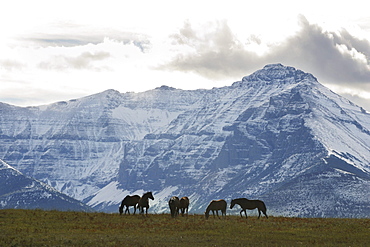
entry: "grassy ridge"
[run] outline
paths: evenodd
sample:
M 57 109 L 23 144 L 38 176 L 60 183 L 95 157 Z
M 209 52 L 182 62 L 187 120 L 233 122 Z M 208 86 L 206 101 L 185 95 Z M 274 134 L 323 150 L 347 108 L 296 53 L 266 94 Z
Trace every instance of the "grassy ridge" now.
M 209 220 L 205 220 L 203 215 L 191 215 L 187 217 L 180 217 L 173 219 L 167 214 L 150 215 L 146 217 L 138 215 L 126 215 L 98 213 L 68 212 L 33 210 L 0 210 L 0 246 L 147 246 L 222 246 L 226 245 L 233 246 L 356 246 L 368 246 L 370 242 L 370 219 L 342 219 L 298 218 L 274 217 L 257 219 L 256 217 L 242 218 L 238 216 L 228 216 L 224 219 L 220 220 L 211 216 Z

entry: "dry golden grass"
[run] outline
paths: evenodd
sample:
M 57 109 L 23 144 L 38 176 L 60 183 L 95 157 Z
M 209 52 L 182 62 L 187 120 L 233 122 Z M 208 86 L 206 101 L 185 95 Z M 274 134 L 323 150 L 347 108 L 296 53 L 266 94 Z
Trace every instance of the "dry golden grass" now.
M 190 215 L 186 217 L 179 217 L 172 219 L 169 214 L 150 215 L 147 217 L 139 215 L 126 215 L 98 213 L 68 212 L 33 210 L 0 210 L 0 246 L 134 246 L 266 246 L 369 246 L 370 240 L 370 219 L 343 219 L 301 218 L 274 217 L 257 219 L 256 217 L 242 218 L 238 216 L 228 216 L 224 219 L 212 218 L 206 221 L 203 215 Z

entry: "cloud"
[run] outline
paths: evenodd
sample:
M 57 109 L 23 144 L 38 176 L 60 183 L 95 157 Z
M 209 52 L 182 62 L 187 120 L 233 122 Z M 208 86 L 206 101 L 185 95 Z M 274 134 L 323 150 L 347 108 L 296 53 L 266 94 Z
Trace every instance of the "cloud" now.
M 174 45 L 186 48 L 186 52 L 180 52 L 169 61 L 161 65 L 159 69 L 193 72 L 212 79 L 225 79 L 237 75 L 241 77 L 267 64 L 278 62 L 296 67 L 314 74 L 323 83 L 330 83 L 346 85 L 353 83 L 357 85 L 370 84 L 370 71 L 369 67 L 370 47 L 370 42 L 352 36 L 348 31 L 343 29 L 339 32 L 328 32 L 318 25 L 309 23 L 304 16 L 299 16 L 300 30 L 278 44 L 268 44 L 268 50 L 261 55 L 250 49 L 251 43 L 255 46 L 262 45 L 263 41 L 253 34 L 246 43 L 239 40 L 229 27 L 226 21 L 220 21 L 212 25 L 205 30 L 195 30 L 188 21 L 178 33 L 171 35 Z
M 272 48 L 271 52 L 265 57 L 266 61 L 273 60 L 279 60 L 284 63 L 288 63 L 313 73 L 322 82 L 339 84 L 360 83 L 370 83 L 369 57 L 370 44 L 362 41 L 352 36 L 344 29 L 339 33 L 324 31 L 320 26 L 311 24 L 303 17 L 300 18 L 301 26 L 301 30 L 295 35 L 287 39 L 284 43 L 279 46 Z
M 358 38 L 345 29 L 334 32 L 325 30 L 317 24 L 310 24 L 304 16 L 299 16 L 298 20 L 300 28 L 297 32 L 278 43 L 268 44 L 261 37 L 251 34 L 246 42 L 239 40 L 229 27 L 226 21 L 220 21 L 207 25 L 197 31 L 189 22 L 185 22 L 182 28 L 176 33 L 170 36 L 173 46 L 182 48 L 178 53 L 165 63 L 157 68 L 163 70 L 172 70 L 195 73 L 207 78 L 217 80 L 235 78 L 240 78 L 251 73 L 267 64 L 274 63 L 281 63 L 292 66 L 313 74 L 321 83 L 329 85 L 344 96 L 363 106 L 370 112 L 370 41 Z M 258 49 L 267 47 L 264 52 L 258 52 Z M 353 89 L 348 92 L 348 88 Z
M 101 68 L 94 66 L 92 62 L 104 60 L 112 56 L 107 52 L 101 51 L 93 53 L 89 52 L 84 52 L 77 56 L 70 56 L 56 55 L 49 59 L 48 61 L 39 63 L 38 67 L 42 69 L 58 70 L 73 69 L 89 69 L 100 70 Z
M 38 46 L 45 47 L 53 46 L 54 47 L 68 47 L 81 46 L 89 44 L 96 44 L 103 43 L 106 38 L 120 42 L 126 45 L 132 44 L 139 48 L 143 52 L 149 50 L 151 46 L 150 40 L 137 36 L 128 33 L 127 35 L 121 34 L 123 35 L 107 35 L 103 34 L 87 35 L 70 35 L 66 34 L 58 35 L 42 34 L 38 34 L 37 37 L 31 37 L 22 40 L 33 43 Z
M 0 60 L 0 69 L 3 69 L 7 71 L 20 70 L 27 66 L 26 65 L 22 63 L 15 60 L 9 59 L 3 59 L 5 60 Z
M 105 39 L 108 39 L 120 42 L 124 44 L 132 44 L 139 48 L 143 53 L 151 48 L 151 44 L 148 36 L 144 34 L 132 32 L 123 32 L 123 31 L 111 28 L 99 28 L 95 27 L 92 29 L 91 27 L 69 23 L 57 23 L 48 27 L 46 32 L 41 31 L 23 35 L 17 38 L 18 41 L 29 43 L 35 46 L 46 47 L 68 47 L 81 46 L 91 44 L 96 44 L 103 43 Z
M 204 33 L 194 30 L 189 22 L 185 23 L 183 28 L 179 30 L 179 33 L 170 36 L 173 40 L 173 44 L 183 46 L 190 48 L 190 52 L 177 54 L 173 59 L 166 64 L 159 66 L 159 69 L 177 70 L 179 71 L 188 72 L 192 71 L 210 79 L 222 79 L 230 77 L 233 74 L 242 74 L 249 70 L 258 68 L 256 61 L 258 58 L 258 54 L 246 50 L 243 45 L 235 36 L 225 21 L 220 21 L 213 24 L 208 24 L 206 33 Z

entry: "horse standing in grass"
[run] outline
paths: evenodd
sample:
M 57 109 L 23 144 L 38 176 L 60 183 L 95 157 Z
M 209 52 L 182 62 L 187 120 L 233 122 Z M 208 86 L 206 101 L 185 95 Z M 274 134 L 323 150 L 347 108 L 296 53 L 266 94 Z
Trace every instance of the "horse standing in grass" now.
M 205 215 L 206 219 L 210 218 L 209 217 L 209 211 L 212 210 L 213 215 L 215 218 L 215 213 L 214 213 L 216 210 L 217 217 L 220 218 L 218 214 L 218 210 L 221 210 L 222 216 L 225 216 L 226 218 L 226 212 L 227 204 L 225 200 L 221 199 L 222 200 L 212 200 L 208 206 L 206 210 Z
M 138 207 L 139 207 L 140 214 L 144 214 L 144 208 L 146 208 L 146 216 L 148 211 L 149 205 L 149 201 L 148 199 L 154 200 L 154 198 L 152 194 L 152 192 L 147 192 L 145 193 L 144 193 L 142 197 L 140 199 L 138 203 Z
M 173 218 L 176 217 L 179 213 L 180 201 L 178 197 L 176 196 L 174 196 L 170 198 L 169 202 L 169 206 L 171 214 L 172 219 Z
M 188 215 L 189 199 L 188 197 L 182 197 L 180 200 L 180 204 L 179 208 L 181 211 L 182 216 L 184 216 L 185 210 L 186 212 L 187 217 Z
M 230 208 L 231 210 L 234 206 L 236 204 L 240 205 L 242 209 L 240 212 L 240 216 L 242 217 L 243 210 L 247 219 L 247 215 L 246 210 L 252 210 L 256 208 L 258 209 L 259 216 L 257 217 L 260 218 L 261 214 L 261 210 L 267 219 L 268 217 L 265 210 L 267 210 L 264 202 L 260 200 L 249 200 L 246 198 L 240 198 L 236 199 L 233 199 L 231 202 Z
M 140 199 L 140 196 L 136 195 L 130 196 L 131 195 L 127 195 L 122 201 L 120 207 L 119 206 L 119 211 L 120 215 L 122 215 L 124 206 L 126 206 L 125 215 L 128 211 L 128 214 L 130 214 L 129 207 L 132 206 L 134 207 L 134 215 L 136 212 L 136 206 L 138 203 Z

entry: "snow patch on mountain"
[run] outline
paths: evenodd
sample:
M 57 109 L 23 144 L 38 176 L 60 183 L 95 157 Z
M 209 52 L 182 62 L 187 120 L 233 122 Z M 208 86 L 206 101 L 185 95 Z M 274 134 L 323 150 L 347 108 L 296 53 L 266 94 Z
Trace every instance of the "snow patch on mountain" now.
M 1 160 L 0 161 L 0 208 L 12 208 L 33 209 L 38 208 L 45 209 L 62 210 L 93 211 L 92 209 L 80 202 L 57 191 L 53 188 L 41 182 L 26 176 Z

